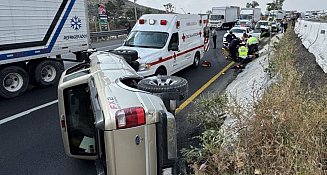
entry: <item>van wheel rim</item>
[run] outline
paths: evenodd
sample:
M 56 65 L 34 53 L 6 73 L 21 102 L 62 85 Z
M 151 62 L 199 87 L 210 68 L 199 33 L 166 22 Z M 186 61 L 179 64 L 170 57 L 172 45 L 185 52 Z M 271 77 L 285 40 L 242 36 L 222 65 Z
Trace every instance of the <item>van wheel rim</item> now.
M 56 77 L 56 69 L 52 66 L 48 65 L 44 67 L 43 67 L 41 71 L 41 76 L 43 81 L 48 82 L 52 82 Z
M 152 78 L 149 82 L 149 84 L 159 86 L 166 86 L 175 84 L 177 81 L 175 80 L 171 80 L 173 79 L 169 78 L 165 80 L 161 79 L 159 75 L 158 77 L 154 78 Z
M 199 58 L 197 57 L 196 56 L 194 61 L 196 66 L 200 65 L 199 64 Z
M 6 75 L 3 81 L 3 86 L 5 89 L 6 90 L 10 92 L 16 92 L 20 90 L 23 86 L 24 82 L 22 81 L 24 81 L 22 75 L 21 75 L 17 73 L 11 73 L 7 75 Z

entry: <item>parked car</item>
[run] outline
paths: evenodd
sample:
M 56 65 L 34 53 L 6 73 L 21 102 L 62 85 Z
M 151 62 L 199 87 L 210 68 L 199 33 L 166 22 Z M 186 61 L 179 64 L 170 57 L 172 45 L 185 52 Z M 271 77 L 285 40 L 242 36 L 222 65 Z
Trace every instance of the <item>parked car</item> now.
M 256 33 L 248 27 L 241 27 L 235 26 L 237 27 L 233 27 L 230 31 L 232 31 L 234 35 L 238 38 L 240 38 L 244 35 L 242 34 L 245 33 L 249 35 L 251 35 L 255 37 L 258 37 L 256 38 L 260 41 L 261 38 L 259 33 Z M 227 43 L 226 38 L 227 34 L 228 36 L 229 31 L 227 31 L 224 35 L 223 39 L 223 43 L 225 44 Z
M 264 36 L 269 36 L 271 31 L 271 26 L 269 26 L 269 21 L 265 20 L 261 20 L 257 22 L 255 29 L 261 31 L 261 35 Z
M 166 76 L 159 76 L 144 78 L 135 71 L 132 65 L 136 52 L 125 50 L 125 52 L 98 52 L 94 53 L 90 56 L 90 60 L 72 67 L 67 70 L 63 73 L 59 83 L 58 94 L 59 115 L 64 148 L 67 155 L 78 159 L 95 160 L 98 175 L 143 175 L 147 174 L 154 175 L 159 175 L 168 170 L 174 175 L 176 174 L 177 150 L 177 143 L 175 118 L 173 114 L 176 107 L 176 101 L 183 99 L 186 95 L 188 91 L 188 85 L 186 80 L 180 77 Z

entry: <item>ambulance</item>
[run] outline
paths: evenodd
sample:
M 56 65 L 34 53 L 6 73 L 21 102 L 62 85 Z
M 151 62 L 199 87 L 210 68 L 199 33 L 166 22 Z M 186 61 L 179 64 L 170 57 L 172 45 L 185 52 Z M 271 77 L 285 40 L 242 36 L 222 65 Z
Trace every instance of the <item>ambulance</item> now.
M 138 52 L 136 71 L 141 75 L 146 77 L 153 75 L 171 75 L 187 67 L 191 66 L 195 68 L 199 66 L 200 61 L 203 56 L 208 44 L 205 40 L 204 34 L 205 20 L 202 20 L 200 15 L 186 14 L 147 14 L 140 17 L 140 18 L 133 28 L 122 46 L 115 50 L 132 50 Z

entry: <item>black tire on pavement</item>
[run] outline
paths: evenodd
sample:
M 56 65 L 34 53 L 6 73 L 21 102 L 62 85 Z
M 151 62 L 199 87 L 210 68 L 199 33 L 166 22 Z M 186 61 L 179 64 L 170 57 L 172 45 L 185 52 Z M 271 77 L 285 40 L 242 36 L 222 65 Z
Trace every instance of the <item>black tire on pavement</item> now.
M 34 71 L 34 75 L 35 81 L 38 86 L 43 87 L 49 86 L 58 83 L 62 73 L 64 70 L 64 66 L 62 62 L 53 60 L 46 60 L 39 62 L 35 67 Z
M 200 54 L 197 52 L 194 57 L 194 62 L 193 60 L 192 68 L 197 68 L 199 66 L 200 62 Z
M 114 50 L 110 51 L 111 53 L 122 56 L 126 61 L 127 63 L 131 64 L 132 62 L 137 60 L 138 58 L 138 52 L 133 50 L 125 50 L 121 49 L 123 50 Z
M 23 68 L 16 66 L 8 66 L 10 67 L 6 67 L 1 70 L 0 71 L 0 96 L 4 97 L 5 98 L 12 98 L 18 96 L 22 94 L 27 90 L 29 83 L 29 77 L 27 73 Z
M 185 98 L 187 96 L 188 92 L 188 83 L 186 79 L 180 77 L 172 76 L 152 76 L 154 77 L 149 77 L 141 80 L 138 84 L 138 89 L 146 91 L 151 93 L 158 94 L 163 98 L 167 98 L 171 100 L 181 100 Z

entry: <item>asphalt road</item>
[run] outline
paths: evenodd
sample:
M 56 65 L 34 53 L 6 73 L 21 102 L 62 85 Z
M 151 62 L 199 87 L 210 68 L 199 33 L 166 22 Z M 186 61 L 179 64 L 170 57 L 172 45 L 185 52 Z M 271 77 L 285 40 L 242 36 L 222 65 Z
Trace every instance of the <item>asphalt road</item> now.
M 49 87 L 47 88 L 30 88 L 28 92 L 21 96 L 13 99 L 5 100 L 0 98 L 0 107 L 1 111 L 0 120 L 10 117 L 16 117 L 21 115 L 15 115 L 24 111 L 24 115 L 14 120 L 0 125 L 0 138 L 1 142 L 0 151 L 0 174 L 9 174 L 13 175 L 17 174 L 46 175 L 70 175 L 95 174 L 94 166 L 94 162 L 90 161 L 83 161 L 69 158 L 65 155 L 61 138 L 57 104 L 53 101 L 57 99 L 57 87 Z M 212 45 L 210 49 L 206 54 L 203 59 L 211 62 L 212 66 L 208 68 L 202 67 L 195 69 L 188 68 L 176 74 L 187 79 L 189 83 L 189 96 L 195 92 L 209 80 L 231 62 L 224 59 L 219 49 L 212 49 Z M 92 45 L 100 50 L 114 49 L 122 43 L 120 39 L 115 41 L 105 42 Z M 222 86 L 227 85 L 232 76 L 223 75 L 219 80 Z M 224 31 L 218 31 L 217 44 L 218 48 L 222 48 L 222 39 Z M 32 112 L 28 110 L 49 102 L 53 102 L 53 104 Z M 181 111 L 177 117 L 183 117 L 186 111 Z M 71 58 L 72 55 L 65 55 L 64 58 Z M 179 134 L 179 138 L 184 137 Z M 66 66 L 73 63 L 67 63 Z

